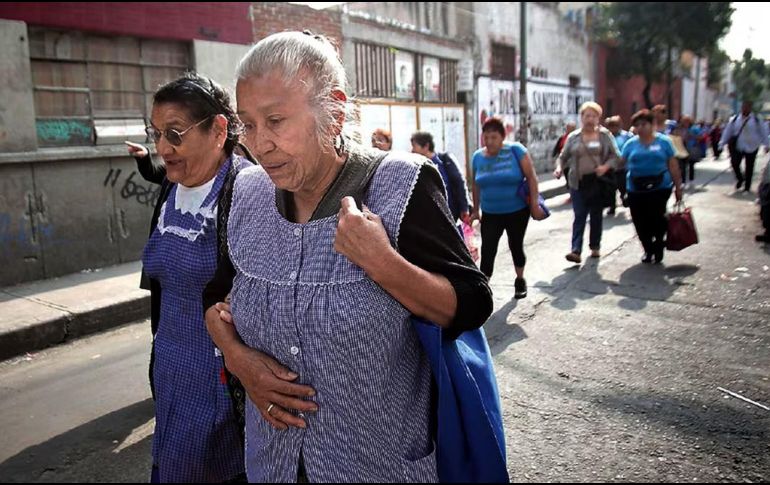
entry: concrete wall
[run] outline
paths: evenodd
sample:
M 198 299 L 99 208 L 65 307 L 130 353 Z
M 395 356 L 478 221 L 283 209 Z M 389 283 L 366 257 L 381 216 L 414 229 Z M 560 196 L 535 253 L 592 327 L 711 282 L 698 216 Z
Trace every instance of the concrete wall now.
M 37 143 L 35 123 L 34 100 L 32 86 L 27 28 L 25 23 L 14 21 L 0 20 L 0 79 L 0 126 L 0 153 L 33 150 L 37 149 Z
M 708 59 L 704 58 L 692 58 L 692 65 L 689 70 L 689 77 L 683 79 L 682 84 L 682 114 L 691 116 L 697 121 L 702 119 L 708 122 L 713 121 L 714 115 L 715 94 L 707 88 L 708 63 Z M 696 101 L 696 83 L 698 84 L 697 91 L 698 96 Z M 697 66 L 700 62 L 700 70 L 698 71 Z
M 529 72 L 528 95 L 530 114 L 529 149 L 538 171 L 552 170 L 551 150 L 563 131 L 564 124 L 577 118 L 575 104 L 594 99 L 595 60 L 593 50 L 584 32 L 575 25 L 565 21 L 558 10 L 550 3 L 528 3 L 527 18 L 527 64 Z M 515 47 L 517 51 L 517 59 L 510 60 L 517 63 L 517 73 L 520 51 L 520 3 L 481 3 L 473 3 L 475 36 L 474 53 L 478 78 L 476 95 L 475 142 L 480 146 L 480 125 L 487 116 L 497 115 L 503 117 L 510 130 L 509 140 L 518 139 L 519 119 L 519 81 L 493 79 L 491 75 L 492 67 L 492 44 L 497 43 Z M 571 75 L 580 78 L 577 86 L 570 86 Z M 532 76 L 533 70 L 547 74 L 537 77 Z
M 53 160 L 25 160 L 10 161 L 8 155 L 0 156 L 0 264 L 0 287 L 32 280 L 54 277 L 90 268 L 94 269 L 139 259 L 147 239 L 152 211 L 159 187 L 144 181 L 137 172 L 134 160 L 125 156 L 123 149 L 112 148 L 97 150 L 55 150 L 57 154 L 47 153 Z
M 248 52 L 250 45 L 230 44 L 198 40 L 193 40 L 193 47 L 194 65 L 197 72 L 210 78 L 227 89 L 230 94 L 233 105 L 235 105 L 235 70 L 241 58 Z

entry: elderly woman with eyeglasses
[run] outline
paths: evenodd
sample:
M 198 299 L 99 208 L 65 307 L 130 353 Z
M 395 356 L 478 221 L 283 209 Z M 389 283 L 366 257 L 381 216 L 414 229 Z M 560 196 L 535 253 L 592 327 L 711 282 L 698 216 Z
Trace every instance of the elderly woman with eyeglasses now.
M 147 148 L 129 143 L 129 152 L 136 157 L 140 172 L 148 180 L 162 185 L 152 221 L 150 237 L 143 254 L 143 284 L 149 280 L 153 342 L 150 369 L 150 381 L 155 401 L 156 424 L 153 438 L 151 482 L 221 482 L 245 480 L 243 452 L 243 426 L 228 391 L 223 360 L 207 332 L 203 312 L 203 290 L 215 273 L 233 184 L 237 173 L 253 164 L 235 153 L 240 125 L 225 91 L 207 78 L 192 73 L 163 86 L 155 93 L 150 125 L 146 130 L 164 164 L 153 164 Z
M 333 45 L 323 37 L 291 31 L 267 37 L 254 46 L 238 66 L 237 108 L 244 125 L 244 142 L 260 161 L 260 166 L 242 171 L 236 179 L 228 228 L 229 264 L 222 264 L 212 284 L 221 279 L 220 295 L 232 290 L 232 307 L 220 302 L 206 310 L 207 325 L 230 370 L 240 378 L 251 400 L 246 407 L 246 459 L 248 478 L 254 482 L 436 482 L 438 477 L 433 431 L 431 368 L 410 317 L 417 316 L 443 327 L 445 338 L 454 338 L 466 330 L 479 328 L 492 312 L 492 295 L 486 278 L 476 267 L 454 225 L 439 172 L 426 158 L 405 152 L 385 152 L 358 145 L 342 133 L 348 107 L 346 72 Z

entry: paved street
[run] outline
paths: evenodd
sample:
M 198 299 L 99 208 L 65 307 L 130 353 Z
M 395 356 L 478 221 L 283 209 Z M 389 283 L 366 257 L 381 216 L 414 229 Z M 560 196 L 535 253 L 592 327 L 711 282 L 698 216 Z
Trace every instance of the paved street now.
M 502 241 L 493 282 L 496 311 L 485 327 L 495 359 L 507 431 L 509 468 L 515 482 L 568 481 L 650 481 L 725 482 L 770 480 L 770 412 L 719 392 L 720 386 L 770 407 L 770 248 L 752 241 L 759 228 L 754 198 L 735 193 L 728 161 L 699 163 L 698 188 L 686 198 L 694 210 L 702 244 L 679 253 L 667 253 L 664 266 L 640 265 L 641 250 L 626 208 L 604 222 L 603 258 L 577 268 L 563 260 L 569 248 L 572 212 L 563 197 L 549 200 L 555 214 L 545 222 L 531 222 L 527 238 L 529 298 L 517 303 L 512 300 L 514 275 L 509 253 Z M 32 355 L 0 363 L 0 480 L 9 482 L 96 481 L 146 481 L 152 430 L 152 406 L 146 380 L 150 325 L 140 322 Z

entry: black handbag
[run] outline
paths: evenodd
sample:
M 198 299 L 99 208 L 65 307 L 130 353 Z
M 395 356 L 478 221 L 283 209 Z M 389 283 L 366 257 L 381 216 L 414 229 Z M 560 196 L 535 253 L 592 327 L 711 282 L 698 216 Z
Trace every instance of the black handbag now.
M 611 171 L 601 177 L 595 174 L 587 174 L 582 176 L 579 182 L 579 191 L 588 206 L 601 205 L 603 208 L 611 206 L 615 198 L 617 187 L 614 178 L 614 173 Z
M 594 173 L 584 175 L 580 178 L 578 190 L 588 206 L 601 205 L 602 208 L 611 207 L 615 201 L 617 186 L 615 181 L 614 170 L 609 170 L 605 175 L 599 176 Z M 593 156 L 583 140 L 581 135 L 580 141 L 586 151 L 591 157 L 597 167 L 601 165 L 601 161 L 597 159 Z

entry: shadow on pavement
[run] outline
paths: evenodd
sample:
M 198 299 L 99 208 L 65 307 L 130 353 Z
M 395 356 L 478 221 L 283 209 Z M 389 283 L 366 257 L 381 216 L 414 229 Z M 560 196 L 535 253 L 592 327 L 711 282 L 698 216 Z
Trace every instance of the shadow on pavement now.
M 694 275 L 701 268 L 691 265 L 678 265 L 667 267 L 663 265 L 645 264 L 639 263 L 623 272 L 619 279 L 619 285 L 613 288 L 613 293 L 625 297 L 618 302 L 618 306 L 626 310 L 637 311 L 644 309 L 648 304 L 648 300 L 667 301 L 674 293 L 679 286 L 677 283 L 679 279 Z
M 132 482 L 146 482 L 149 477 L 151 461 L 150 453 L 152 434 L 134 443 L 124 443 L 135 429 L 147 424 L 154 414 L 154 404 L 152 399 L 147 399 L 101 417 L 39 444 L 28 448 L 0 464 L 0 476 L 3 482 L 11 483 L 42 482 L 113 482 L 117 481 Z

